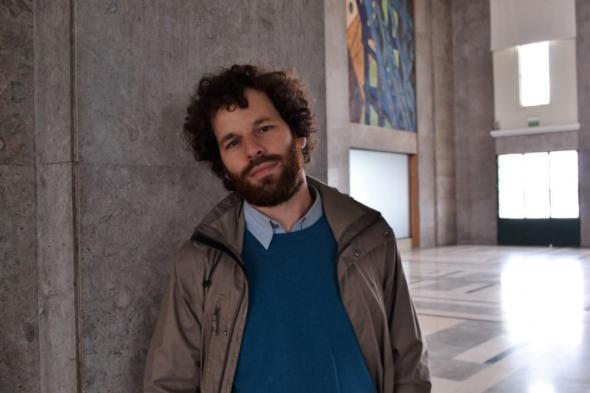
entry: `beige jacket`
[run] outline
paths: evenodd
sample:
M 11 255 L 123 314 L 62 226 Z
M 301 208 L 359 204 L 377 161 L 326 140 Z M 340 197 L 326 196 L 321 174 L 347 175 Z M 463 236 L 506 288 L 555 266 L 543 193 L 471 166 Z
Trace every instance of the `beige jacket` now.
M 144 383 L 144 393 L 231 393 L 248 309 L 248 285 L 240 259 L 245 225 L 241 198 L 235 194 L 230 194 L 214 208 L 198 226 L 192 239 L 183 246 L 173 259 L 170 279 L 147 359 Z M 403 272 L 393 233 L 380 214 L 312 178 L 307 178 L 321 193 L 324 212 L 338 245 L 337 272 L 342 300 L 352 323 L 370 374 L 379 393 L 425 393 L 431 390 L 428 356 Z

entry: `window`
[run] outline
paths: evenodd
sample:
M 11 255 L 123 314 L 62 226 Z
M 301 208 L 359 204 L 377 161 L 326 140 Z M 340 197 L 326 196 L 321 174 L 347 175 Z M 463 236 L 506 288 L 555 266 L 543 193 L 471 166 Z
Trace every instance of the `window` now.
M 524 154 L 524 171 L 525 176 L 522 182 L 524 190 L 524 214 L 525 218 L 549 218 L 551 213 L 550 201 L 549 174 L 549 168 L 550 166 L 548 153 L 547 152 L 537 153 Z
M 524 172 L 524 155 L 520 154 L 507 154 L 498 156 L 498 183 L 499 217 L 502 218 L 520 219 L 524 218 L 524 189 L 522 185 L 522 179 L 525 177 Z
M 575 218 L 579 216 L 578 189 L 578 156 L 576 151 L 561 151 L 550 153 L 550 180 L 551 218 Z
M 578 187 L 578 153 L 574 151 L 557 151 L 536 153 L 498 155 L 498 183 L 499 217 L 512 219 L 535 218 L 579 218 Z
M 550 84 L 549 49 L 549 41 L 542 42 L 518 46 L 519 80 L 519 88 L 520 102 L 521 106 L 526 107 L 542 105 L 546 105 L 550 103 Z

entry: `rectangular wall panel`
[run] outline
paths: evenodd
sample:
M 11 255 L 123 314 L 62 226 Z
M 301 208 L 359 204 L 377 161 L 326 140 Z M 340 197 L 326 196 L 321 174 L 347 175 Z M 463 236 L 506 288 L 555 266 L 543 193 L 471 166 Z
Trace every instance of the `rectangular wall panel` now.
M 354 149 L 350 149 L 350 193 L 353 198 L 381 212 L 385 219 L 393 229 L 397 238 L 410 238 L 409 159 L 409 155 Z

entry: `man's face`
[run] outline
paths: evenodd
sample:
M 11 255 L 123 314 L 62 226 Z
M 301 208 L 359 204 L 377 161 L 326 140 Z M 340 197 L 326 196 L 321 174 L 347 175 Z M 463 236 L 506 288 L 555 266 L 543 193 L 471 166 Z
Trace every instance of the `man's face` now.
M 235 188 L 248 202 L 256 206 L 274 206 L 286 201 L 294 195 L 303 182 L 303 161 L 301 149 L 305 144 L 305 138 L 293 138 L 290 128 L 280 115 L 266 94 L 252 89 L 246 89 L 244 94 L 248 102 L 248 108 L 222 108 L 212 117 L 212 126 L 219 146 L 221 158 L 227 173 Z

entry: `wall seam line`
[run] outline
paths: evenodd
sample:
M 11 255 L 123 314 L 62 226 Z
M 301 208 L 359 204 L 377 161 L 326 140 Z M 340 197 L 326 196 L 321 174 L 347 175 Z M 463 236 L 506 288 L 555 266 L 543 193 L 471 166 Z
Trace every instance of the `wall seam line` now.
M 35 257 L 36 277 L 35 294 L 37 318 L 36 317 L 37 327 L 37 355 L 38 377 L 37 375 L 38 385 L 37 387 L 41 393 L 43 379 L 42 375 L 41 354 L 41 340 L 40 336 L 41 318 L 41 314 L 39 296 L 40 279 L 39 270 L 40 265 L 39 260 L 39 216 L 39 201 L 38 188 L 39 179 L 37 145 L 37 128 L 38 124 L 37 117 L 37 80 L 38 66 L 35 58 L 37 54 L 36 46 L 38 43 L 36 32 L 38 24 L 37 23 L 36 1 L 32 1 L 33 23 L 33 113 L 33 155 L 34 192 L 35 242 Z
M 75 311 L 74 316 L 76 339 L 76 389 L 78 393 L 82 393 L 81 370 L 81 363 L 83 350 L 82 345 L 83 342 L 81 334 L 81 308 L 80 304 L 81 292 L 81 274 L 79 260 L 79 178 L 78 163 L 79 165 L 78 149 L 77 106 L 77 93 L 76 32 L 76 5 L 75 0 L 70 0 L 69 4 L 70 8 L 70 99 L 70 106 L 71 110 L 70 127 L 71 134 L 70 143 L 72 167 L 71 168 L 72 172 L 71 176 L 72 180 L 72 226 L 74 285 L 74 301 Z

